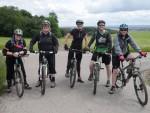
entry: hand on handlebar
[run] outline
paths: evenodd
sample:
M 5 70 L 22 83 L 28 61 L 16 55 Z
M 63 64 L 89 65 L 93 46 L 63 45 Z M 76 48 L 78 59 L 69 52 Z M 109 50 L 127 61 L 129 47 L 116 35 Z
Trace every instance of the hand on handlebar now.
M 90 48 L 89 47 L 85 47 L 84 49 L 83 47 L 83 52 L 86 53 L 86 51 L 90 51 Z
M 65 51 L 66 50 L 68 50 L 69 49 L 66 43 L 64 46 Z
M 19 52 L 15 52 L 12 54 L 15 58 L 19 57 L 20 53 L 19 55 Z
M 147 56 L 147 52 L 143 52 L 141 51 L 138 53 L 142 56 L 146 57 Z
M 24 51 L 20 51 L 19 54 L 20 55 L 24 55 Z
M 119 59 L 122 63 L 125 59 L 123 55 L 119 55 Z

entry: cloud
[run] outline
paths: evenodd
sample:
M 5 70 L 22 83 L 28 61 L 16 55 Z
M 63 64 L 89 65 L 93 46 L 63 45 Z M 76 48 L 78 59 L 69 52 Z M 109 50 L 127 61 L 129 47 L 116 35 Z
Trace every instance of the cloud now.
M 150 1 L 148 0 L 141 0 L 143 1 L 139 0 L 138 1 L 136 0 L 111 0 L 113 1 L 107 0 L 98 0 L 91 2 L 93 1 L 91 0 L 85 5 L 87 6 L 85 6 L 89 13 L 97 13 L 112 12 L 128 11 L 146 10 L 150 10 L 150 5 L 149 7 Z M 90 3 L 92 2 L 92 4 Z
M 36 15 L 41 15 L 48 16 L 48 13 L 52 11 L 56 12 L 59 22 L 60 26 L 74 26 L 75 24 L 76 19 L 81 19 L 85 21 L 85 25 L 91 26 L 95 26 L 98 20 L 102 19 L 106 20 L 107 24 L 110 25 L 114 25 L 122 23 L 133 24 L 150 24 L 150 5 L 149 7 L 150 1 L 148 0 L 23 0 L 0 0 L 0 6 L 4 6 L 5 5 L 10 6 L 15 6 L 19 8 L 20 9 L 24 9 L 30 12 L 31 14 Z

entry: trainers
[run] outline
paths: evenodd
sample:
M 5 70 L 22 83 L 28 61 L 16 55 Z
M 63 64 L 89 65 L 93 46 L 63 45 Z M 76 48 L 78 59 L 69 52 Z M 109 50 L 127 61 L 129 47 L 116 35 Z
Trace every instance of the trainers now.
M 55 81 L 51 82 L 51 88 L 55 88 L 56 87 L 56 83 L 54 82 Z
M 32 89 L 32 87 L 30 87 L 28 83 L 25 83 L 24 86 L 25 89 Z
M 112 86 L 109 92 L 109 94 L 114 94 L 115 90 L 115 86 Z
M 93 75 L 91 73 L 88 79 L 88 81 L 92 81 L 93 79 Z
M 107 80 L 105 87 L 110 87 L 110 80 Z
M 48 74 L 50 81 L 52 81 L 52 75 L 50 74 Z
M 41 86 L 40 81 L 37 81 L 35 88 L 36 87 L 40 87 Z
M 82 79 L 78 78 L 77 82 L 84 83 L 84 81 Z
M 7 87 L 6 91 L 7 93 L 11 93 L 11 87 Z
M 68 78 L 70 77 L 69 73 L 66 72 L 65 77 Z

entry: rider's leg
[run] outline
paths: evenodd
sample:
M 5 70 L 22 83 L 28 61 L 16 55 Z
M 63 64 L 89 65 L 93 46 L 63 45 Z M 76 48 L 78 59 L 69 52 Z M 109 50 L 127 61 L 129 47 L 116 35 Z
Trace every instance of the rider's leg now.
M 24 79 L 25 90 L 26 89 L 31 89 L 31 88 L 27 82 L 26 78 L 26 74 L 25 70 L 24 65 L 21 58 L 19 60 L 20 65 L 21 63 L 21 68 Z
M 78 82 L 84 83 L 83 82 L 85 81 L 82 81 L 81 76 L 81 63 L 82 57 L 82 53 L 78 53 L 76 54 L 77 64 L 77 68 L 78 78 Z
M 113 69 L 112 76 L 112 86 L 116 87 L 116 80 L 118 72 L 118 69 Z
M 103 55 L 102 58 L 103 63 L 105 63 L 106 70 L 107 74 L 107 78 L 106 87 L 109 87 L 110 86 L 110 82 L 111 72 L 111 68 L 110 64 L 111 60 L 111 56 L 109 55 Z
M 13 59 L 6 58 L 6 74 L 7 86 L 7 90 L 9 94 L 11 92 L 11 88 L 10 90 L 12 84 L 12 80 L 14 77 L 14 64 Z
M 94 63 L 97 59 L 97 54 L 95 53 L 93 53 L 89 67 L 90 71 L 90 74 L 88 79 L 90 82 L 93 78 L 93 71 Z
M 37 87 L 41 86 L 40 85 L 40 67 L 42 60 L 42 56 L 43 55 L 39 54 L 39 64 L 38 73 L 39 77 L 38 75 L 38 80 L 36 86 Z
M 49 73 L 51 77 L 50 81 L 51 79 L 51 88 L 54 88 L 56 86 L 55 79 L 56 70 L 55 69 L 55 54 L 53 54 L 46 56 L 46 57 L 48 61 L 49 69 Z
M 128 60 L 133 59 L 134 59 L 134 56 L 132 54 L 128 54 L 126 59 Z M 129 68 L 128 70 L 127 68 L 127 73 L 130 75 L 131 71 L 133 70 Z M 129 76 L 128 77 L 126 80 L 127 84 L 128 83 L 131 76 Z M 128 62 L 131 63 L 131 62 L 132 61 Z
M 90 74 L 88 79 L 90 82 L 93 78 L 93 73 L 94 61 L 91 60 L 89 67 L 90 71 Z
M 113 94 L 115 92 L 116 84 L 116 80 L 118 72 L 118 69 L 120 65 L 120 62 L 118 56 L 112 56 L 112 67 L 113 65 L 112 74 L 112 86 L 109 92 L 111 94 Z

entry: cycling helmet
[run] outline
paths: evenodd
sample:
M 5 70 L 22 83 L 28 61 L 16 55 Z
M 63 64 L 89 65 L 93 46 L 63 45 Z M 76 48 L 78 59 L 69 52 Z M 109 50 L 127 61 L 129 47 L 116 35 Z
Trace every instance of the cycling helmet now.
M 42 23 L 42 27 L 44 25 L 49 25 L 50 27 L 50 22 L 48 20 L 44 20 Z
M 127 29 L 128 31 L 128 25 L 126 24 L 121 24 L 119 28 L 120 30 L 123 29 Z
M 18 28 L 14 30 L 14 34 L 23 36 L 23 31 L 20 29 Z
M 77 24 L 83 24 L 85 23 L 81 20 L 77 20 L 76 23 Z
M 99 20 L 97 23 L 98 26 L 100 23 L 105 23 L 103 24 L 107 23 L 103 20 Z

